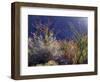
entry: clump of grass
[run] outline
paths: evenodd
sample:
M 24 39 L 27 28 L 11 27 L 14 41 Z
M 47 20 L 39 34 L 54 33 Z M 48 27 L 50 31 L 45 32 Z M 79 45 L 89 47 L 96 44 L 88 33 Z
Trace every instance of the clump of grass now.
M 87 35 L 85 34 L 81 34 L 76 30 L 74 25 L 70 22 L 69 24 L 71 29 L 72 30 L 74 34 L 73 39 L 74 39 L 76 44 L 77 44 L 78 51 L 77 52 L 77 61 L 76 59 L 77 63 L 82 63 L 87 60 L 87 51 L 88 53 L 87 45 L 88 47 L 87 40 Z

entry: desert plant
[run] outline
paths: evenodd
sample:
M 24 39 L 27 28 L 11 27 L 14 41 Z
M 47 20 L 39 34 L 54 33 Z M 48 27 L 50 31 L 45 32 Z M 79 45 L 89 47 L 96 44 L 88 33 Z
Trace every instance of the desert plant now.
M 47 24 L 45 25 L 46 24 L 43 25 L 40 21 L 38 24 L 38 21 L 35 25 L 36 31 L 34 33 L 32 32 L 33 37 L 29 37 L 28 48 L 28 52 L 29 60 L 28 58 L 29 62 L 29 66 L 33 65 L 42 64 L 43 64 L 49 61 L 50 59 L 51 61 L 53 57 L 54 59 L 54 56 L 59 56 L 59 53 L 61 56 L 61 51 L 59 51 L 60 47 L 58 41 L 57 42 L 56 37 L 54 37 L 52 29 L 49 29 L 48 25 Z M 43 34 L 45 35 L 41 35 L 41 33 Z
M 82 33 L 83 34 L 80 33 L 76 30 L 74 25 L 73 25 L 70 21 L 69 26 L 74 34 L 73 38 L 77 44 L 78 48 L 78 54 L 77 52 L 78 55 L 77 56 L 78 60 L 77 58 L 77 63 L 83 63 L 86 59 L 87 61 L 87 45 L 88 47 L 87 40 L 87 35 Z

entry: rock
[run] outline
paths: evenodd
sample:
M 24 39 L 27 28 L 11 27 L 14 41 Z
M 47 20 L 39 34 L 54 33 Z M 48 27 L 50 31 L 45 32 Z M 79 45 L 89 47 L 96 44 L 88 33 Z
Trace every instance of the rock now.
M 48 65 L 58 65 L 58 63 L 57 62 L 53 60 L 49 60 L 47 64 Z

